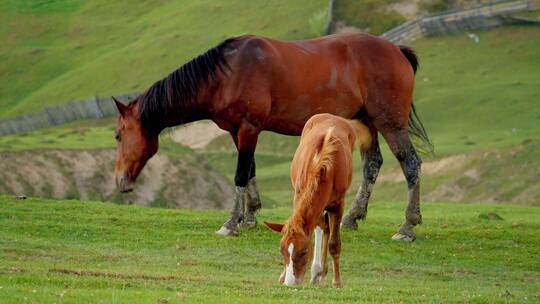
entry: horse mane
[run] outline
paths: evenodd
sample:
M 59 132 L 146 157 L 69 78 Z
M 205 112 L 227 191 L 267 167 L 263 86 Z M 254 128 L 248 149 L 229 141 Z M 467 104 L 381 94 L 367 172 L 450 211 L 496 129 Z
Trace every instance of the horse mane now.
M 179 113 L 190 108 L 197 98 L 200 87 L 208 84 L 210 79 L 216 80 L 216 73 L 218 69 L 225 73 L 225 68 L 230 71 L 230 68 L 225 59 L 225 51 L 231 48 L 231 44 L 236 38 L 232 38 L 224 41 L 188 62 L 162 79 L 156 82 L 144 93 L 129 104 L 132 105 L 137 102 L 139 103 L 139 116 L 142 126 L 151 133 L 156 134 L 166 127 L 164 119 L 169 113 Z
M 333 135 L 334 129 L 333 127 L 328 130 L 324 136 L 314 148 L 316 152 L 313 157 L 312 161 L 306 162 L 306 165 L 302 171 L 305 173 L 300 176 L 304 185 L 303 189 L 295 203 L 296 208 L 311 208 L 308 204 L 314 197 L 318 188 L 318 185 L 325 180 L 326 174 L 334 165 L 334 160 L 333 156 L 337 153 L 340 148 L 341 141 Z

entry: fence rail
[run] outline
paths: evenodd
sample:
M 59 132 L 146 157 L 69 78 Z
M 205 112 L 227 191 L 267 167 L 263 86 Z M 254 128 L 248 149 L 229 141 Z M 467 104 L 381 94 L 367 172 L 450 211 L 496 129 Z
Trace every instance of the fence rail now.
M 494 2 L 484 6 L 457 11 L 451 11 L 443 12 L 433 15 L 421 17 L 405 23 L 382 34 L 381 36 L 395 43 L 411 41 L 424 36 L 430 36 L 440 34 L 452 33 L 469 30 L 478 29 L 485 29 L 513 22 L 513 18 L 506 18 L 509 14 L 534 9 L 540 7 L 540 1 L 521 1 L 506 1 Z
M 92 97 L 90 99 L 75 101 L 57 105 L 45 107 L 42 111 L 0 120 L 0 136 L 4 135 L 29 132 L 33 130 L 57 125 L 77 120 L 94 119 L 115 116 L 118 112 L 111 98 Z M 135 97 L 137 93 L 118 95 L 118 99 L 124 102 L 131 98 Z

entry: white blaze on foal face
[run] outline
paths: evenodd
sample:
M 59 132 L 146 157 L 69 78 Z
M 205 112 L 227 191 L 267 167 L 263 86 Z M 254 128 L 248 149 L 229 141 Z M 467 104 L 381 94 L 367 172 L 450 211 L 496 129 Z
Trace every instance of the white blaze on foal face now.
M 290 243 L 288 247 L 289 261 L 289 262 L 286 266 L 285 279 L 284 284 L 287 285 L 295 285 L 296 283 L 296 279 L 294 275 L 293 256 L 294 248 L 294 244 Z

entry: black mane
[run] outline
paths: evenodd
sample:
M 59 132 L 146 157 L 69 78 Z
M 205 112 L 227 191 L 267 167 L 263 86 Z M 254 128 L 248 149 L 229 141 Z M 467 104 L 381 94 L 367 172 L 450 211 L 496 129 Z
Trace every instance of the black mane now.
M 185 109 L 189 109 L 190 104 L 196 100 L 199 89 L 202 85 L 208 84 L 209 78 L 215 80 L 217 68 L 224 73 L 224 67 L 230 70 L 225 58 L 224 52 L 230 48 L 230 44 L 235 38 L 224 41 L 183 65 L 163 79 L 156 82 L 144 93 L 131 103 L 139 102 L 139 113 L 141 123 L 145 129 L 152 134 L 156 134 L 165 128 L 165 119 L 168 113 L 180 113 Z

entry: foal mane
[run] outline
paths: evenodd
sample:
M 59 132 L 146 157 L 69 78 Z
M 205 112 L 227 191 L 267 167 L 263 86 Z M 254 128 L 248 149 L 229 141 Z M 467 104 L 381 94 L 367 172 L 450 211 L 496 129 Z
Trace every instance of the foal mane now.
M 130 103 L 130 106 L 139 101 L 139 112 L 141 124 L 152 134 L 156 134 L 166 127 L 164 120 L 167 114 L 178 113 L 188 109 L 196 101 L 199 90 L 203 85 L 208 85 L 210 80 L 216 80 L 216 74 L 218 69 L 225 74 L 225 69 L 230 70 L 225 58 L 225 51 L 231 48 L 231 44 L 236 38 L 232 38 L 224 41 L 188 62 L 162 79 L 156 82 L 144 93 Z

